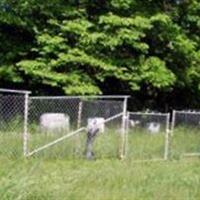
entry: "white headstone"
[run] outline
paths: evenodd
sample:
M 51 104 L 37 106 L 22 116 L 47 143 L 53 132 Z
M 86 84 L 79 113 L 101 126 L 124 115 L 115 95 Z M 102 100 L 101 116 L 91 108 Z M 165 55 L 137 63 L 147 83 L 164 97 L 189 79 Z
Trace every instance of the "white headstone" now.
M 97 117 L 93 118 L 88 118 L 87 124 L 87 128 L 90 129 L 98 127 L 96 128 L 98 128 L 100 133 L 104 133 L 105 129 L 105 122 L 104 124 L 105 120 L 105 119 L 100 117 Z
M 140 121 L 138 120 L 129 120 L 129 126 L 131 127 L 135 127 L 140 124 Z
M 49 132 L 56 131 L 69 131 L 70 122 L 69 121 L 69 116 L 63 113 L 45 113 L 41 115 L 40 120 L 40 125 L 42 129 L 42 130 L 47 131 L 51 131 Z
M 151 122 L 147 124 L 147 128 L 149 132 L 155 134 L 153 133 L 158 133 L 160 130 L 160 123 L 155 122 Z

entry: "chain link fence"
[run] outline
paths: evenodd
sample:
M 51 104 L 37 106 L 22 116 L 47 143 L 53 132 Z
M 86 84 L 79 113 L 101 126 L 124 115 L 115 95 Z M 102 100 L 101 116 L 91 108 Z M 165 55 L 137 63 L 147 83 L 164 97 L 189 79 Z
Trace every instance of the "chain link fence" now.
M 168 159 L 169 149 L 169 132 L 170 114 L 166 113 L 153 113 L 133 112 L 129 112 L 128 115 L 128 133 L 129 131 L 128 138 L 128 155 L 131 159 L 144 161 L 147 160 L 153 160 Z
M 26 111 L 27 107 L 25 106 L 26 104 L 26 100 L 28 96 L 29 92 L 27 91 L 16 91 L 0 89 L 0 154 L 2 157 L 9 158 L 22 157 L 23 155 L 23 150 L 24 144 L 23 140 L 24 134 L 26 130 L 26 119 L 27 121 Z
M 200 156 L 200 132 L 199 134 L 200 128 L 200 112 L 192 111 L 179 111 L 175 110 L 173 111 L 172 122 L 172 132 L 173 136 L 172 140 L 171 157 L 175 159 L 179 159 L 183 156 Z
M 137 161 L 168 159 L 168 158 L 177 159 L 183 156 L 200 156 L 200 139 L 199 135 L 200 123 L 200 112 L 186 111 L 173 111 L 171 121 L 169 113 L 157 113 L 127 112 L 127 100 L 128 96 L 90 96 L 34 97 L 30 97 L 28 91 L 20 91 L 0 89 L 0 156 L 11 159 L 24 156 L 28 157 L 51 158 L 72 158 L 85 159 L 122 157 L 126 156 Z
M 93 159 L 94 158 L 109 158 L 115 156 L 123 157 L 125 146 L 125 118 L 126 112 L 127 96 L 85 96 L 41 97 L 29 97 L 29 92 L 25 91 L 21 91 L 0 89 L 0 155 L 9 158 L 27 156 L 46 158 L 68 158 L 72 157 Z
M 135 160 L 168 159 L 168 154 L 169 142 L 168 138 L 169 114 L 153 113 L 127 113 L 127 96 L 87 96 L 39 97 L 29 97 L 29 92 L 18 91 L 0 90 L 0 155 L 11 158 L 15 157 L 28 156 L 46 158 L 80 158 L 87 158 L 91 159 L 96 158 L 112 158 L 118 156 L 122 159 L 125 155 Z M 128 138 L 127 129 L 129 134 L 129 141 Z M 97 130 L 94 129 L 96 126 Z
M 123 140 L 125 132 L 124 127 L 125 120 L 123 120 L 126 113 L 125 106 L 125 101 L 126 97 L 100 96 L 94 97 L 90 96 L 86 97 L 69 97 L 30 97 L 28 105 L 29 108 L 27 146 L 27 156 L 37 156 L 51 158 L 69 158 L 74 157 L 81 158 L 88 157 L 87 153 L 90 154 L 89 158 L 96 158 L 117 156 L 117 152 L 123 156 L 123 151 L 120 152 L 120 148 L 124 148 Z M 88 127 L 92 125 L 98 129 L 94 136 L 89 139 L 88 132 L 89 132 Z M 94 155 L 96 151 L 96 155 Z

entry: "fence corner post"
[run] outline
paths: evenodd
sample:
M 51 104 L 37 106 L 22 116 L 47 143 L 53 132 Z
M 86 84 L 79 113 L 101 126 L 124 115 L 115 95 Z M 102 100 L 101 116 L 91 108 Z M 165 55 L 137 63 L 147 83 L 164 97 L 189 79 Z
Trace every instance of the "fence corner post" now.
M 128 96 L 126 96 L 125 98 L 124 96 L 123 107 L 122 123 L 121 138 L 121 140 L 119 150 L 119 157 L 120 159 L 124 159 L 126 155 L 126 150 L 127 138 L 126 134 L 127 134 L 126 128 L 127 118 L 127 106 Z

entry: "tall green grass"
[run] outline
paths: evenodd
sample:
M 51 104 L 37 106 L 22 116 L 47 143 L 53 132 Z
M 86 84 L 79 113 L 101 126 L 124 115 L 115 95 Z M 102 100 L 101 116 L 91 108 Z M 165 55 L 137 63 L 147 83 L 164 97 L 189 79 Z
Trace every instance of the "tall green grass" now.
M 165 133 L 160 133 L 151 135 L 141 130 L 130 130 L 128 141 L 128 152 L 127 159 L 123 160 L 119 160 L 117 156 L 119 144 L 119 130 L 108 129 L 104 134 L 100 134 L 96 139 L 94 146 L 94 150 L 97 158 L 91 161 L 86 160 L 84 154 L 86 138 L 86 133 L 80 133 L 80 144 L 77 154 L 76 145 L 74 138 L 66 140 L 27 159 L 22 158 L 22 138 L 19 132 L 0 132 L 0 199 L 3 200 L 52 200 L 83 200 L 146 200 L 163 200 L 167 199 L 180 200 L 198 200 L 200 196 L 200 161 L 198 157 L 187 160 L 181 158 L 181 154 L 188 151 L 197 151 L 200 144 L 198 131 L 185 128 L 178 128 L 174 134 L 171 145 L 172 149 L 171 156 L 173 159 L 168 161 L 148 162 L 142 162 L 138 163 L 134 161 L 146 159 L 162 158 L 164 151 L 164 141 Z M 31 135 L 32 146 L 28 148 L 34 148 L 59 136 L 50 134 L 44 135 L 35 133 Z
M 188 153 L 200 153 L 200 130 L 197 128 L 192 127 L 188 127 L 180 126 L 175 129 L 173 133 L 173 137 L 171 139 L 171 157 L 177 159 L 175 158 L 180 158 L 183 154 Z
M 144 129 L 130 129 L 128 134 L 128 138 L 127 145 L 128 146 L 127 157 L 134 160 L 160 159 L 164 159 L 165 139 L 165 131 L 155 134 L 150 134 Z M 44 150 L 36 154 L 35 157 L 45 159 L 80 159 L 85 158 L 84 153 L 85 152 L 86 138 L 87 137 L 86 132 L 82 132 L 75 137 L 68 138 L 59 143 Z M 179 159 L 185 153 L 189 153 L 200 152 L 200 135 L 199 130 L 184 127 L 176 128 L 172 137 L 170 137 L 169 153 L 170 159 Z M 119 150 L 120 142 L 120 131 L 116 129 L 112 128 L 107 128 L 104 134 L 99 134 L 96 138 L 94 144 L 94 150 L 97 159 L 100 158 L 117 158 Z M 14 132 L 0 132 L 0 155 L 9 157 L 10 158 L 17 158 L 22 157 L 23 153 L 23 139 L 22 132 L 18 131 Z M 28 148 L 30 152 L 57 139 L 67 133 L 42 133 L 34 127 L 35 131 L 31 131 L 31 134 L 29 134 L 28 143 Z M 76 142 L 77 138 L 79 142 L 78 147 Z
M 165 141 L 165 133 L 164 131 L 157 133 L 152 134 L 148 133 L 145 129 L 137 129 L 129 132 L 128 139 L 128 150 L 127 157 L 136 160 L 161 159 L 165 158 L 164 157 Z
M 123 199 L 130 200 L 134 199 L 149 200 L 163 200 L 167 199 L 180 200 L 198 200 L 200 195 L 200 176 L 199 172 L 200 168 L 200 161 L 196 160 L 184 161 L 185 160 L 148 163 L 136 163 L 129 159 L 122 161 L 115 159 L 98 159 L 93 161 L 79 160 L 59 160 L 55 161 L 51 160 L 38 160 L 34 159 L 10 161 L 10 160 L 1 159 L 0 174 L 0 192 L 1 200 L 11 200 L 15 199 L 22 200 L 52 200 L 56 199 L 61 200 L 81 200 L 79 199 L 88 200 L 119 200 Z

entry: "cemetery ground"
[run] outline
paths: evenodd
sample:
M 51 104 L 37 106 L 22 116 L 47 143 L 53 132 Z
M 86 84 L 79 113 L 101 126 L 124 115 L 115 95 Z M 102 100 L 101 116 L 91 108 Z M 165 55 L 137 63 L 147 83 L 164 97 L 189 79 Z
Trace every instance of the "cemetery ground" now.
M 171 154 L 172 158 L 166 161 L 146 162 L 137 162 L 135 160 L 155 158 L 162 158 L 163 152 L 164 134 L 153 135 L 151 136 L 139 133 L 129 134 L 128 151 L 127 158 L 123 160 L 116 159 L 117 150 L 116 145 L 118 140 L 112 133 L 101 135 L 96 139 L 95 146 L 96 160 L 87 160 L 83 157 L 72 157 L 73 140 L 66 141 L 37 155 L 27 159 L 21 158 L 14 153 L 9 156 L 5 155 L 6 149 L 10 152 L 9 145 L 20 143 L 15 139 L 10 139 L 6 144 L 7 138 L 1 143 L 0 162 L 0 196 L 2 200 L 13 199 L 25 200 L 29 199 L 40 200 L 48 199 L 91 200 L 107 200 L 136 199 L 153 200 L 157 199 L 161 200 L 165 199 L 182 200 L 199 199 L 200 195 L 200 157 L 185 158 L 180 155 L 185 152 L 198 151 L 200 147 L 198 132 L 190 130 L 190 135 L 188 136 L 186 128 L 181 128 L 176 130 L 171 144 L 172 148 Z M 4 153 L 1 149 L 4 148 Z
M 187 160 L 143 163 L 136 163 L 129 159 L 122 161 L 114 159 L 101 159 L 93 161 L 79 160 L 59 160 L 55 161 L 51 160 L 47 161 L 37 160 L 31 159 L 26 161 L 24 160 L 17 160 L 13 161 L 1 158 L 0 173 L 0 195 L 2 200 L 13 199 L 27 200 L 32 199 L 36 200 L 55 199 L 65 199 L 74 200 L 85 199 L 92 200 L 116 200 L 125 199 L 129 200 L 136 199 L 158 199 L 162 200 L 165 199 L 182 200 L 199 199 L 200 193 L 200 161 L 195 159 Z

